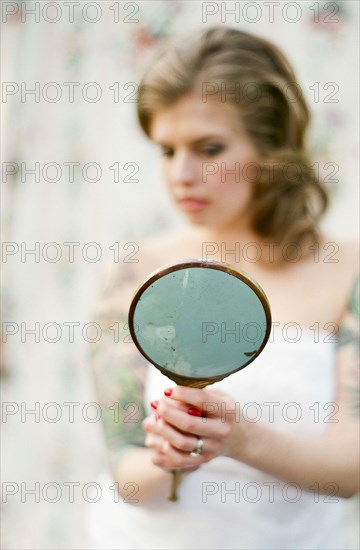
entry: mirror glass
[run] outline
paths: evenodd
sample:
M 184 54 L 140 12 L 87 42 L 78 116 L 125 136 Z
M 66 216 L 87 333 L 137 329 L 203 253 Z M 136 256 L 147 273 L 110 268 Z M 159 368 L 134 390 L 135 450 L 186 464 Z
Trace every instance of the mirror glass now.
M 186 260 L 181 262 L 163 267 L 150 275 L 137 290 L 131 304 L 129 314 L 129 327 L 134 342 L 145 357 L 171 379 L 183 385 L 201 386 L 221 379 L 245 367 L 257 357 L 264 347 L 269 337 L 271 325 L 271 316 L 269 304 L 264 292 L 258 284 L 246 274 L 225 263 L 205 260 Z

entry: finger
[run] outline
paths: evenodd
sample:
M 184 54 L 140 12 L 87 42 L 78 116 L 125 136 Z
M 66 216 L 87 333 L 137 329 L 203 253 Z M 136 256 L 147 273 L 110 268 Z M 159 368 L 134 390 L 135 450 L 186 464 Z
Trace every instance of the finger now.
M 191 457 L 190 452 L 183 452 L 173 447 L 169 442 L 164 440 L 161 451 L 162 455 L 165 455 L 160 458 L 167 461 L 168 467 L 175 469 L 183 469 L 192 468 L 197 465 L 200 465 L 201 463 L 206 461 L 205 455 L 200 454 L 195 457 Z
M 173 461 L 166 455 L 161 453 L 153 453 L 152 460 L 153 464 L 165 470 L 170 472 L 175 469 L 179 469 L 184 472 L 190 473 L 197 470 L 201 465 L 201 463 L 193 464 L 184 464 L 179 468 L 179 466 L 174 465 Z
M 199 438 L 207 437 L 211 439 L 214 438 L 216 439 L 225 437 L 229 431 L 228 423 L 212 418 L 202 418 L 194 416 L 173 406 L 170 399 L 165 401 L 161 401 L 157 409 L 161 418 L 158 423 L 161 427 L 161 421 L 164 421 L 181 432 L 188 434 L 192 434 Z
M 164 439 L 160 436 L 153 434 L 147 434 L 146 438 L 145 439 L 145 444 L 148 448 L 162 453 L 162 451 L 164 444 Z
M 190 407 L 194 407 L 203 413 L 204 416 L 222 417 L 220 416 L 225 413 L 236 412 L 236 407 L 232 398 L 225 393 L 219 390 L 211 390 L 207 388 L 201 389 L 193 388 L 182 386 L 176 386 L 164 391 L 165 395 L 173 402 L 181 402 L 185 405 L 189 405 Z
M 172 445 L 161 436 L 150 433 L 145 437 L 145 445 L 151 452 L 151 459 L 154 465 L 155 465 L 168 470 L 179 468 L 188 471 L 195 471 L 204 460 L 196 460 L 192 457 L 190 457 L 190 453 L 184 453 L 172 447 Z
M 168 423 L 161 419 L 159 426 L 159 434 L 175 448 L 185 453 L 189 453 L 194 450 L 197 446 L 198 442 L 198 437 L 194 435 L 191 435 L 181 432 Z
M 173 400 L 172 402 L 173 406 L 177 407 L 180 410 L 187 411 L 189 407 L 188 404 L 184 403 L 181 401 Z M 150 404 L 151 408 L 155 411 L 157 411 L 160 401 L 164 400 L 166 398 L 161 398 L 163 399 L 159 399 L 151 401 Z
M 150 415 L 145 418 L 142 422 L 142 429 L 147 433 L 152 433 L 157 434 L 159 433 L 158 426 L 158 422 L 160 418 L 160 417 L 156 411 L 154 415 Z

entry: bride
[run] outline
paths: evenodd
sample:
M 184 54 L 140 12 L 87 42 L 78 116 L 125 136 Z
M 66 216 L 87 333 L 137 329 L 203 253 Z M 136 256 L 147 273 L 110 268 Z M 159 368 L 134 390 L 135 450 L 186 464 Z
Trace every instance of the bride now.
M 164 181 L 172 200 L 188 221 L 187 229 L 140 242 L 139 262 L 118 264 L 105 277 L 95 309 L 96 318 L 103 328 L 103 338 L 93 347 L 92 366 L 102 415 L 110 468 L 100 477 L 104 498 L 91 508 L 90 527 L 92 541 L 95 548 L 240 549 L 354 549 L 347 528 L 347 499 L 359 491 L 359 397 L 357 386 L 358 368 L 356 350 L 359 313 L 354 244 L 336 241 L 321 233 L 318 223 L 328 204 L 328 193 L 314 172 L 304 137 L 311 117 L 289 62 L 274 44 L 239 30 L 221 26 L 194 33 L 185 41 L 175 43 L 160 51 L 140 83 L 137 104 L 139 122 L 146 135 L 160 147 Z M 204 258 L 226 262 L 257 280 L 270 299 L 273 321 L 272 338 L 262 354 L 247 368 L 203 390 L 176 386 L 145 361 L 128 337 L 127 316 L 132 294 L 149 273 L 163 265 L 189 258 Z M 168 503 L 171 469 L 183 470 L 178 503 Z M 203 419 L 204 403 L 214 403 L 213 412 Z M 119 323 L 123 333 L 115 339 L 114 323 Z

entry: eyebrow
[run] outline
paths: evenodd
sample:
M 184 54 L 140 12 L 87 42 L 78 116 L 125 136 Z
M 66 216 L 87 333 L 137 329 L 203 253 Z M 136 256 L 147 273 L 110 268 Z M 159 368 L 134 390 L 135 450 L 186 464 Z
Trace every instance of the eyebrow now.
M 224 136 L 221 136 L 213 134 L 211 135 L 205 136 L 201 138 L 196 139 L 190 142 L 191 145 L 199 145 L 204 142 L 212 140 L 218 140 L 225 141 L 225 140 Z M 171 145 L 163 143 L 159 141 L 159 142 L 155 140 L 158 145 L 165 147 L 171 147 Z

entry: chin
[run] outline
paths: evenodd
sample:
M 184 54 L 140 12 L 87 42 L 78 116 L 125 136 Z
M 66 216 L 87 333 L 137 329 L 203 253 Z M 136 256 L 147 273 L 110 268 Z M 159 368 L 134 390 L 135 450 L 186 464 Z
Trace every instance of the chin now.
M 182 209 L 181 212 L 182 216 L 192 225 L 196 226 L 213 228 L 218 227 L 226 226 L 230 223 L 231 224 L 234 220 L 238 219 L 238 213 L 236 213 L 236 216 L 224 216 L 224 212 L 217 212 L 217 213 L 205 211 L 205 209 L 201 211 L 190 211 L 184 212 Z
M 198 215 L 186 215 L 185 217 L 186 219 L 191 225 L 203 227 L 211 227 L 215 224 L 205 217 L 202 217 Z

